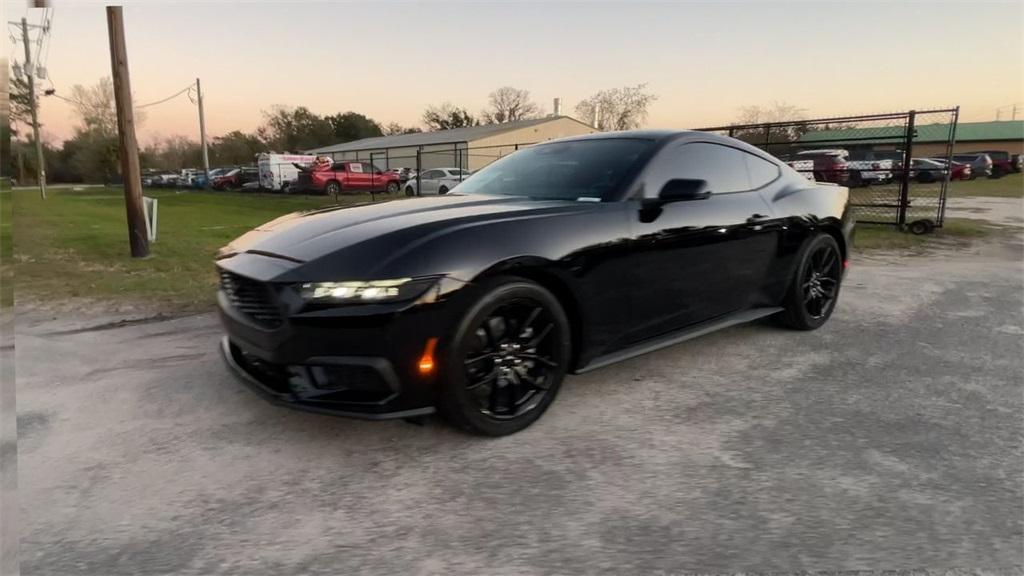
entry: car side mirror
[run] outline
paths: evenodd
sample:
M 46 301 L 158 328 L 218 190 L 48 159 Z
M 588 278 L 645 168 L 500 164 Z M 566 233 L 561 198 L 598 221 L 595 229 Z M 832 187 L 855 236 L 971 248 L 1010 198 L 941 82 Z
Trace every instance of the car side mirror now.
M 679 201 L 702 200 L 708 198 L 711 194 L 706 180 L 698 179 L 672 179 L 665 183 L 659 193 L 658 198 L 662 203 Z

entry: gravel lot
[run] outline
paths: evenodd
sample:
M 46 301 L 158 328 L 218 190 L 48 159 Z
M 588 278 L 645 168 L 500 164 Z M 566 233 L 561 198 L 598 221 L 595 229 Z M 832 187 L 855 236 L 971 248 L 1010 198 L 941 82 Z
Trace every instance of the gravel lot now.
M 1024 430 L 1024 238 L 1018 233 L 915 257 L 884 253 L 856 257 L 833 321 L 816 333 L 787 332 L 766 323 L 738 327 L 569 380 L 551 410 L 528 431 L 500 440 L 465 436 L 434 420 L 421 427 L 401 422 L 369 423 L 302 413 L 268 406 L 229 376 L 215 350 L 220 331 L 212 315 L 82 331 L 85 320 L 54 320 L 34 313 L 20 319 L 17 340 L 22 573 L 54 575 L 242 574 L 648 574 L 889 569 L 1021 573 L 1024 514 Z M 1002 200 L 993 207 L 1009 225 L 1022 214 L 1019 200 Z

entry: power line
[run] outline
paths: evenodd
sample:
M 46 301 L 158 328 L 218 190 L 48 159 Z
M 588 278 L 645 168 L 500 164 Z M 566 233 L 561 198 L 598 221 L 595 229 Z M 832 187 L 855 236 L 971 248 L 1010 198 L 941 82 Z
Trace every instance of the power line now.
M 137 106 L 134 108 L 139 109 L 148 107 L 163 103 L 172 99 L 188 91 L 194 87 L 195 83 L 190 83 L 190 84 L 178 92 L 172 95 L 160 100 L 153 102 Z

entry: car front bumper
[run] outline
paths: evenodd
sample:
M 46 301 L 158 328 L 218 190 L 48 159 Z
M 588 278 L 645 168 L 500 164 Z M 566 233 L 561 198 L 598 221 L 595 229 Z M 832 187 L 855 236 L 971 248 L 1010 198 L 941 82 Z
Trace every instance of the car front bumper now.
M 397 403 L 390 405 L 384 403 L 370 406 L 325 400 L 309 399 L 289 389 L 283 389 L 279 383 L 269 381 L 266 374 L 255 368 L 246 358 L 246 354 L 236 345 L 232 343 L 229 336 L 224 336 L 221 341 L 220 351 L 225 362 L 239 380 L 264 399 L 273 404 L 280 405 L 303 411 L 364 419 L 377 420 L 414 417 L 428 415 L 435 412 L 435 408 L 431 405 L 415 407 L 404 407 Z
M 226 334 L 221 344 L 221 351 L 228 366 L 244 383 L 272 402 L 308 411 L 371 419 L 406 418 L 434 412 L 442 357 L 455 306 L 450 298 L 385 305 L 347 306 L 285 316 L 278 325 L 268 326 L 236 308 L 222 289 L 218 294 L 219 315 Z M 432 350 L 433 370 L 422 370 L 421 358 Z

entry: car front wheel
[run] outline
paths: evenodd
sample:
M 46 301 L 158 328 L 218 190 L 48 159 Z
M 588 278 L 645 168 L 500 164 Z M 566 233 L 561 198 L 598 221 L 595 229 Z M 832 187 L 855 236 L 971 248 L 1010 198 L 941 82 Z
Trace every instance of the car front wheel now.
M 386 191 L 389 194 L 396 194 L 400 190 L 400 186 L 398 182 L 391 181 L 387 184 Z
M 341 186 L 337 181 L 333 181 L 326 184 L 324 190 L 327 195 L 336 196 L 341 192 Z
M 447 351 L 439 408 L 449 421 L 462 428 L 481 435 L 502 436 L 522 430 L 537 420 L 554 400 L 568 367 L 570 348 L 568 320 L 557 299 L 545 288 L 528 280 L 508 277 L 494 279 L 479 286 L 482 292 L 468 308 L 459 322 Z
M 808 241 L 802 253 L 788 292 L 783 304 L 784 310 L 777 316 L 781 323 L 788 327 L 799 330 L 813 330 L 823 325 L 831 316 L 839 295 L 843 269 L 842 255 L 834 238 L 826 233 L 820 233 Z

